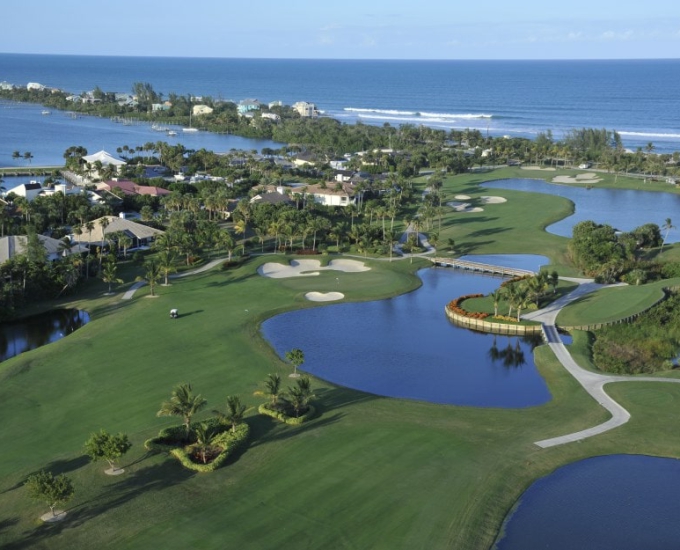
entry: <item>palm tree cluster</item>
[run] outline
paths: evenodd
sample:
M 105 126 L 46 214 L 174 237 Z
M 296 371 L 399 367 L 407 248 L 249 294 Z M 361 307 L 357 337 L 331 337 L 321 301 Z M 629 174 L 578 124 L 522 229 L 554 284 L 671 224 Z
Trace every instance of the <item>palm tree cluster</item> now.
M 288 387 L 286 392 L 282 388 L 282 381 L 279 373 L 269 374 L 264 383 L 264 390 L 255 391 L 255 395 L 266 397 L 268 401 L 265 406 L 270 410 L 284 414 L 284 415 L 296 418 L 306 413 L 309 409 L 309 403 L 315 396 L 312 391 L 310 378 L 305 375 L 295 379 L 295 384 Z

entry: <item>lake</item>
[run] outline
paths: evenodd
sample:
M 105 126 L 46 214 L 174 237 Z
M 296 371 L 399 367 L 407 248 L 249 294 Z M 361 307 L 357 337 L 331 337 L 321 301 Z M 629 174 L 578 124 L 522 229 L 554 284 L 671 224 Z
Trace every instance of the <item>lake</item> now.
M 14 322 L 0 324 L 0 362 L 20 354 L 58 340 L 80 328 L 89 322 L 89 314 L 84 311 L 73 309 L 62 309 L 50 311 L 34 316 L 21 319 Z
M 553 550 L 571 550 L 576 549 L 611 550 L 672 549 L 680 547 L 680 524 L 677 520 L 680 515 L 680 461 L 639 455 L 612 455 L 586 459 L 560 468 L 553 473 L 533 483 L 520 499 L 518 504 L 506 520 L 504 537 L 494 546 L 495 550 L 524 550 L 534 548 L 549 548 Z
M 575 214 L 547 227 L 547 231 L 554 234 L 571 238 L 573 226 L 581 221 L 592 220 L 601 224 L 608 224 L 621 231 L 628 231 L 648 223 L 655 223 L 661 227 L 666 218 L 671 218 L 678 225 L 680 214 L 680 194 L 642 191 L 643 183 L 640 190 L 608 189 L 595 188 L 589 189 L 557 184 L 551 184 L 541 180 L 529 179 L 508 179 L 482 183 L 482 187 L 489 189 L 504 189 L 549 194 L 567 198 L 575 204 Z M 680 230 L 676 228 L 669 232 L 667 243 L 680 242 Z
M 357 303 L 344 303 L 288 312 L 271 318 L 262 324 L 262 333 L 282 358 L 289 349 L 300 348 L 306 353 L 303 370 L 332 383 L 382 396 L 420 400 L 436 403 L 488 407 L 519 408 L 544 404 L 552 398 L 547 385 L 536 369 L 532 351 L 535 342 L 515 337 L 497 336 L 476 332 L 453 325 L 444 314 L 444 307 L 449 301 L 464 294 L 491 292 L 499 286 L 503 279 L 446 268 L 431 268 L 418 271 L 423 284 L 415 291 L 386 300 Z M 531 264 L 546 263 L 545 257 L 525 256 Z

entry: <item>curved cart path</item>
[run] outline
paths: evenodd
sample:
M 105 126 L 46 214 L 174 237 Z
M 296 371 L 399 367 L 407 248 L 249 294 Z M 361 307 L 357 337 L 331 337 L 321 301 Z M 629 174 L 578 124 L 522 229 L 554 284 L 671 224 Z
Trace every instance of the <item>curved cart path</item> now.
M 613 382 L 661 382 L 680 383 L 680 379 L 607 375 L 591 372 L 579 366 L 570 354 L 562 341 L 555 324 L 555 320 L 559 312 L 564 306 L 583 295 L 596 290 L 606 285 L 596 284 L 586 279 L 568 279 L 579 283 L 578 287 L 571 293 L 557 300 L 546 308 L 523 316 L 524 319 L 532 320 L 541 322 L 547 343 L 557 358 L 567 370 L 600 405 L 610 412 L 612 416 L 608 421 L 596 426 L 576 432 L 535 442 L 540 448 L 547 448 L 585 439 L 605 432 L 625 424 L 630 418 L 631 414 L 604 391 L 604 385 Z

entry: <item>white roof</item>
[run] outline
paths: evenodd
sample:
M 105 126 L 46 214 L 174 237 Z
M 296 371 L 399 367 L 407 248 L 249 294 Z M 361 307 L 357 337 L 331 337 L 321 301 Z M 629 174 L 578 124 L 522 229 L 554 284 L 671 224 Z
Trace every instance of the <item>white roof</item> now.
M 112 156 L 107 152 L 103 150 L 96 153 L 82 157 L 85 162 L 93 163 L 99 160 L 103 165 L 112 164 L 116 166 L 121 166 L 126 164 L 125 162 Z
M 27 250 L 27 236 L 23 235 L 16 235 L 12 236 L 7 236 L 0 238 L 0 263 L 3 263 L 18 254 L 25 254 Z M 42 235 L 37 235 L 45 249 L 48 256 L 54 256 L 60 254 L 62 241 Z M 69 253 L 81 253 L 87 251 L 87 247 L 79 244 L 75 244 Z

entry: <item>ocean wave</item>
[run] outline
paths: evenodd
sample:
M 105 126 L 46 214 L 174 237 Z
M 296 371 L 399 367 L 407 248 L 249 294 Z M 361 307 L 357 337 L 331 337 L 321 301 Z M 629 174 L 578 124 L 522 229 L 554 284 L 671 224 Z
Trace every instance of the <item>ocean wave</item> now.
M 403 116 L 389 116 L 381 115 L 383 116 L 364 114 L 357 115 L 359 119 L 387 121 L 396 121 L 402 123 L 429 124 L 437 123 L 447 125 L 452 125 L 456 122 L 455 119 L 449 118 L 445 118 L 418 116 L 409 117 Z
M 345 107 L 344 111 L 362 114 L 368 113 L 386 115 L 398 116 L 431 118 L 434 119 L 468 119 L 493 118 L 495 115 L 479 113 L 481 114 L 469 113 L 444 113 L 420 111 L 405 111 L 386 109 L 377 109 L 361 108 Z
M 680 139 L 680 134 L 664 133 L 645 132 L 623 131 L 617 131 L 617 133 L 623 136 L 648 137 L 677 139 Z

